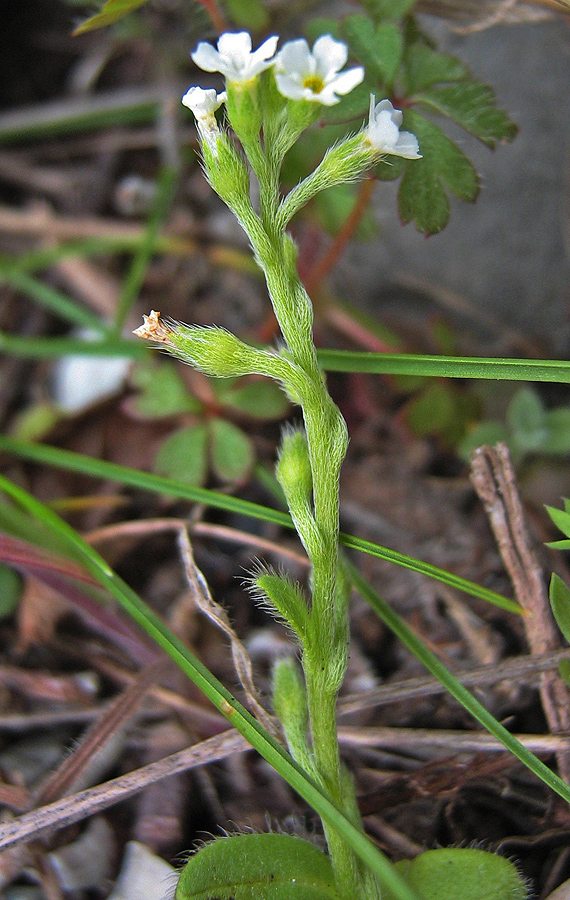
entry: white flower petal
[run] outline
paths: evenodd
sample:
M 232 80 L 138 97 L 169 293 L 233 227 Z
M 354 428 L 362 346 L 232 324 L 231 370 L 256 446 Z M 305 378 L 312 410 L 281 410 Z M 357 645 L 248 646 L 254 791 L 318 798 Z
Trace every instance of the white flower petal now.
M 353 90 L 356 86 L 362 82 L 365 73 L 363 67 L 356 67 L 344 72 L 342 72 L 336 75 L 333 82 L 335 92 L 342 95 L 345 95 Z
M 238 60 L 247 60 L 251 52 L 251 37 L 248 32 L 241 32 L 237 33 L 225 33 L 220 36 L 217 45 L 220 56 Z
M 290 76 L 294 75 L 300 82 L 303 75 L 314 72 L 315 62 L 311 55 L 307 42 L 303 39 L 298 40 L 287 42 L 277 55 L 275 62 L 275 71 Z
M 273 57 L 275 53 L 279 39 L 278 36 L 272 36 L 265 41 L 251 56 L 251 69 L 255 69 L 257 74 L 268 67 L 264 64 Z M 259 65 L 263 66 L 257 71 Z
M 220 54 L 209 44 L 205 42 L 200 42 L 196 50 L 191 54 L 191 58 L 197 66 L 205 71 L 211 72 L 220 71 L 219 67 L 221 62 Z
M 326 80 L 340 71 L 347 61 L 348 53 L 346 45 L 333 39 L 330 35 L 323 35 L 316 40 L 313 49 L 313 55 L 316 61 L 318 73 Z
M 421 158 L 417 138 L 410 132 L 400 132 L 399 127 L 404 119 L 401 111 L 394 108 L 391 102 L 386 99 L 375 105 L 375 98 L 371 94 L 370 103 L 370 120 L 365 132 L 365 139 L 378 151 L 411 159 Z
M 421 154 L 419 152 L 419 144 L 415 134 L 405 131 L 400 133 L 397 143 L 396 142 L 395 154 L 405 158 L 414 159 L 421 158 Z
M 212 116 L 214 113 L 226 99 L 225 92 L 218 95 L 214 89 L 209 89 L 205 90 L 200 87 L 191 87 L 182 98 L 182 103 L 191 110 L 197 118 Z
M 283 75 L 277 72 L 276 71 L 275 76 L 278 89 L 281 94 L 289 99 L 298 100 L 304 99 L 306 93 L 310 93 L 307 89 L 303 88 L 302 84 L 297 80 L 287 75 Z

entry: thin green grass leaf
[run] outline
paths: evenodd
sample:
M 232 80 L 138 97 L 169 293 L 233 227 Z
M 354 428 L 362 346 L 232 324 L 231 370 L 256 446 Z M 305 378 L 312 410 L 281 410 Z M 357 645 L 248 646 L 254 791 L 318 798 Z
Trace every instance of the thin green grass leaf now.
M 462 706 L 511 753 L 541 780 L 566 801 L 570 803 L 570 787 L 524 746 L 497 721 L 447 669 L 379 595 L 374 590 L 351 563 L 347 561 L 348 574 L 354 586 L 383 622 Z
M 393 892 L 399 900 L 419 900 L 417 894 L 408 887 L 389 862 L 363 833 L 352 825 L 330 799 L 217 679 L 209 671 L 202 663 L 121 578 L 115 574 L 103 558 L 95 551 L 66 523 L 50 509 L 4 477 L 0 475 L 0 489 L 46 526 L 55 532 L 81 560 L 86 569 L 112 594 L 126 613 L 143 628 L 192 680 L 212 703 L 259 753 L 337 832 L 376 875 L 383 886 Z
M 0 281 L 6 282 L 59 316 L 64 320 L 73 324 L 101 332 L 105 332 L 106 326 L 99 317 L 74 300 L 39 280 L 34 278 L 15 267 L 2 263 L 0 267 Z
M 471 357 L 458 357 L 345 351 L 324 349 L 318 351 L 319 362 L 326 371 L 378 374 L 426 376 L 478 379 L 486 379 L 541 382 L 570 383 L 570 361 Z
M 289 528 L 294 528 L 289 514 L 265 506 L 204 488 L 195 487 L 113 463 L 43 444 L 29 443 L 0 435 L 0 449 L 34 461 L 101 478 L 112 480 L 144 490 L 149 490 L 247 516 Z M 511 612 L 521 614 L 519 605 L 497 593 L 432 565 L 365 540 L 341 533 L 340 542 L 345 546 L 394 563 L 440 581 Z
M 121 356 L 136 359 L 147 359 L 151 348 L 139 341 L 111 337 L 107 337 L 100 341 L 88 341 L 72 338 L 55 338 L 43 337 L 31 338 L 0 332 L 0 352 L 8 353 L 12 355 L 30 359 L 47 359 L 65 357 L 69 355 L 101 356 L 110 357 Z

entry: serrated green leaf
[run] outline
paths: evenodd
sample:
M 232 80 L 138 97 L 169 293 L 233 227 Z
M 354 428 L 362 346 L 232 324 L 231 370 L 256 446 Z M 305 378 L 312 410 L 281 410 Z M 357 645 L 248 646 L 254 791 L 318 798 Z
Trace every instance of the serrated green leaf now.
M 566 510 L 562 510 L 547 505 L 545 508 L 553 523 L 570 539 L 570 511 Z
M 208 432 L 205 425 L 201 424 L 176 430 L 161 445 L 155 459 L 154 470 L 157 474 L 176 480 L 182 483 L 197 486 L 203 485 L 206 481 L 208 466 Z
M 415 43 L 407 48 L 404 59 L 404 75 L 408 96 L 439 83 L 460 81 L 470 76 L 469 70 L 461 60 L 435 50 L 424 43 Z
M 570 591 L 564 581 L 558 575 L 553 574 L 551 579 L 549 591 L 549 597 L 552 611 L 559 628 L 567 642 L 570 642 Z
M 21 580 L 19 575 L 10 567 L 0 562 L 0 620 L 12 614 L 17 607 L 21 592 Z
M 259 380 L 236 386 L 225 392 L 221 397 L 223 404 L 257 420 L 268 421 L 278 420 L 284 417 L 289 410 L 290 405 L 285 394 L 274 381 L 267 380 Z
M 525 900 L 529 892 L 525 879 L 520 875 L 514 863 L 502 856 L 475 848 L 444 848 L 425 852 L 411 860 L 403 860 L 396 863 L 396 868 L 410 886 L 418 892 L 426 900 L 508 900 Z M 392 894 L 388 892 L 390 899 Z
M 477 173 L 470 161 L 450 138 L 436 125 L 414 110 L 405 110 L 404 127 L 414 133 L 418 139 L 422 158 L 406 164 L 398 196 L 400 217 L 404 223 L 414 221 L 418 229 L 427 234 L 435 234 L 442 230 L 449 218 L 449 204 L 445 187 L 463 201 L 475 201 L 479 190 L 479 183 Z
M 268 27 L 270 18 L 267 11 L 259 0 L 224 0 L 224 4 L 234 25 L 248 30 L 252 32 L 257 32 L 262 31 Z
M 148 1 L 149 0 L 108 0 L 104 4 L 100 12 L 92 16 L 84 22 L 74 31 L 74 35 L 79 35 L 91 30 L 107 26 L 119 20 Z
M 391 85 L 401 61 L 403 46 L 402 34 L 398 26 L 391 22 L 383 22 L 376 26 L 366 15 L 350 15 L 341 22 L 341 32 L 356 59 L 363 64 L 368 75 L 375 75 L 384 85 Z
M 544 421 L 546 433 L 542 448 L 545 453 L 560 454 L 565 454 L 570 453 L 570 407 L 560 407 L 546 412 Z
M 208 844 L 192 856 L 182 872 L 176 891 L 175 900 L 338 900 L 330 861 L 318 848 L 301 838 L 280 834 L 242 834 L 219 839 Z
M 413 100 L 429 109 L 452 119 L 493 149 L 499 141 L 511 141 L 519 130 L 505 112 L 497 107 L 495 94 L 489 86 L 467 79 L 457 83 L 439 86 L 434 86 L 414 95 Z
M 214 418 L 208 423 L 210 439 L 210 450 L 212 467 L 217 477 L 223 482 L 242 483 L 248 479 L 255 460 L 255 455 L 252 443 L 242 430 L 232 423 L 222 419 Z
M 133 386 L 139 389 L 140 393 L 129 400 L 128 407 L 135 416 L 145 419 L 159 419 L 183 413 L 199 413 L 202 408 L 200 403 L 188 391 L 182 379 L 176 366 L 169 362 L 163 362 L 145 361 L 134 366 L 131 375 L 131 382 Z
M 520 450 L 524 452 L 532 452 L 542 449 L 546 435 L 545 418 L 545 412 L 544 407 L 537 393 L 530 388 L 523 388 L 517 392 L 509 405 L 506 415 L 506 422 L 511 435 L 511 442 Z
M 385 20 L 399 20 L 409 13 L 418 0 L 360 0 L 361 5 L 366 9 L 374 20 L 378 22 Z

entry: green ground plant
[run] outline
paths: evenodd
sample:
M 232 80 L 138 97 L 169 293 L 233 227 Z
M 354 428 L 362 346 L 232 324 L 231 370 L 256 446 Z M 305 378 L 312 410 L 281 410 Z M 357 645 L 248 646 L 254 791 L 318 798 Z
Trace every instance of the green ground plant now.
M 428 234 L 442 229 L 449 216 L 448 190 L 465 200 L 474 200 L 479 186 L 475 171 L 461 150 L 423 112 L 434 111 L 457 122 L 489 146 L 514 135 L 514 125 L 496 106 L 491 90 L 475 81 L 460 61 L 439 53 L 416 25 L 410 0 L 377 0 L 364 4 L 367 14 L 346 17 L 341 23 L 315 22 L 312 53 L 305 41 L 293 41 L 277 50 L 277 38 L 269 38 L 253 53 L 249 33 L 223 34 L 216 49 L 202 42 L 193 56 L 197 65 L 226 77 L 225 92 L 192 87 L 183 100 L 196 117 L 205 172 L 213 188 L 235 214 L 248 235 L 258 265 L 263 270 L 284 343 L 277 349 L 253 346 L 221 328 L 189 326 L 162 320 L 152 312 L 138 333 L 219 382 L 227 400 L 241 376 L 263 376 L 277 383 L 290 402 L 301 408 L 303 422 L 284 430 L 276 472 L 290 515 L 175 478 L 155 475 L 10 437 L 0 437 L 0 448 L 19 456 L 296 528 L 311 563 L 309 589 L 268 568 L 251 574 L 252 593 L 288 625 L 298 644 L 302 670 L 294 661 L 279 662 L 273 676 L 273 704 L 283 728 L 288 751 L 259 724 L 82 538 L 52 511 L 3 476 L 0 526 L 31 541 L 38 519 L 57 540 L 58 551 L 76 558 L 180 666 L 227 718 L 321 816 L 329 854 L 292 835 L 239 835 L 212 842 L 190 859 L 179 880 L 178 900 L 274 897 L 301 900 L 395 897 L 399 900 L 463 897 L 472 900 L 523 900 L 528 890 L 511 862 L 478 849 L 430 850 L 411 863 L 394 868 L 364 835 L 351 778 L 339 755 L 334 705 L 347 665 L 349 593 L 355 587 L 397 636 L 473 716 L 552 789 L 570 802 L 570 788 L 523 747 L 470 695 L 376 593 L 338 549 L 343 545 L 389 559 L 517 612 L 516 604 L 462 579 L 382 547 L 339 533 L 339 473 L 347 446 L 347 426 L 327 390 L 324 371 L 355 371 L 418 376 L 500 378 L 570 382 L 570 365 L 552 361 L 501 360 L 316 351 L 313 340 L 313 309 L 296 269 L 296 247 L 287 230 L 293 217 L 324 191 L 354 183 L 372 170 L 380 179 L 400 176 L 399 216 Z M 42 358 L 72 352 L 141 355 L 140 344 L 120 338 L 121 327 L 137 294 L 145 264 L 157 245 L 161 206 L 136 252 L 113 327 L 98 323 L 102 338 L 95 347 L 82 341 L 3 339 L 4 350 Z M 318 142 L 311 128 L 323 115 L 330 122 L 323 157 L 284 194 L 280 177 L 282 167 L 296 173 L 295 153 L 308 135 L 313 151 Z M 62 297 L 46 291 L 27 272 L 5 262 L 1 276 L 14 278 L 73 322 L 78 316 Z M 109 0 L 95 25 L 107 24 L 143 3 Z M 197 412 L 188 396 L 179 391 L 177 413 Z M 170 196 L 174 177 L 166 172 L 162 201 Z M 404 97 L 404 113 L 382 97 Z M 357 65 L 343 71 L 350 50 Z M 556 596 L 565 600 L 564 589 L 554 581 Z M 360 122 L 347 133 L 346 120 Z M 251 3 L 249 16 L 263 8 Z

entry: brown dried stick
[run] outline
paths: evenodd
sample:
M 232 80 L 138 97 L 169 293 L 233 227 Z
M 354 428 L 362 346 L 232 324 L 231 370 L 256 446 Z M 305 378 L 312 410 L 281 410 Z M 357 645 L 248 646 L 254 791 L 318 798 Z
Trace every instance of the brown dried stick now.
M 471 456 L 471 480 L 485 508 L 504 563 L 512 582 L 517 599 L 527 614 L 524 618 L 527 641 L 532 655 L 542 655 L 561 649 L 559 633 L 552 615 L 542 570 L 531 544 L 525 521 L 525 515 L 516 485 L 516 478 L 506 444 L 500 443 L 495 447 L 480 447 Z M 540 697 L 550 731 L 554 734 L 570 731 L 570 708 L 568 688 L 555 671 L 542 673 L 540 680 Z M 556 753 L 560 775 L 566 782 L 570 781 L 570 750 L 561 750 Z

